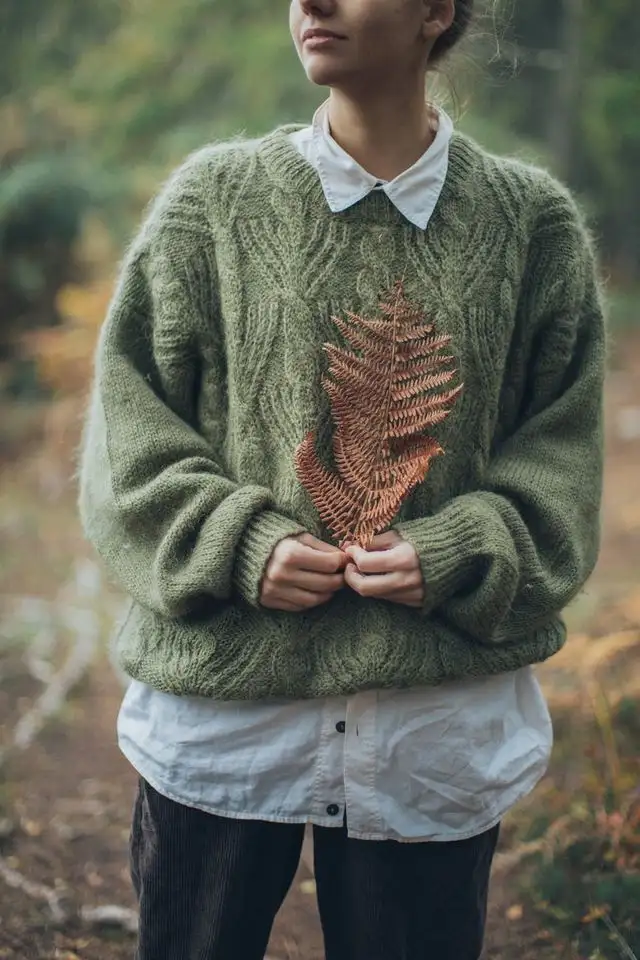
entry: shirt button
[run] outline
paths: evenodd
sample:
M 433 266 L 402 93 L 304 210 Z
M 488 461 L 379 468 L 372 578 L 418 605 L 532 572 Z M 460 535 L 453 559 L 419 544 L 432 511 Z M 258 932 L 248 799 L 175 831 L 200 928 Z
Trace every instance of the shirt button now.
M 327 806 L 326 811 L 328 815 L 333 817 L 338 815 L 340 811 L 339 806 L 335 804 L 331 804 Z
M 339 721 L 336 725 L 336 731 L 341 734 L 345 733 L 346 727 L 346 725 L 344 721 Z

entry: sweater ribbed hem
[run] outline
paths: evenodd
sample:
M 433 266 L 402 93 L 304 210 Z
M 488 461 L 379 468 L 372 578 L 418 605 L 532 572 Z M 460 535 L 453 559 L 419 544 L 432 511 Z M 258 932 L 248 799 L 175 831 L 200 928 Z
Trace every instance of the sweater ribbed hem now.
M 442 510 L 433 516 L 400 522 L 393 526 L 400 535 L 414 546 L 419 558 L 425 586 L 424 614 L 429 614 L 449 598 L 469 586 L 473 578 L 481 572 L 483 557 L 495 559 L 500 556 L 505 566 L 512 568 L 517 578 L 518 563 L 512 539 L 500 537 L 501 519 L 480 500 L 465 497 L 463 502 L 454 500 Z M 509 578 L 504 577 L 503 582 L 505 592 L 509 591 Z
M 385 620 L 392 625 L 387 633 L 368 627 L 363 611 L 369 606 L 345 591 L 338 594 L 324 613 L 294 614 L 263 609 L 258 616 L 246 603 L 231 611 L 226 604 L 216 606 L 209 617 L 199 620 L 171 620 L 135 604 L 116 641 L 117 663 L 127 675 L 164 692 L 180 696 L 198 696 L 221 700 L 315 699 L 334 696 L 346 696 L 369 689 L 392 689 L 426 686 L 510 672 L 547 659 L 561 648 L 567 635 L 563 624 L 557 617 L 516 642 L 491 645 L 473 641 L 438 617 L 422 617 L 413 609 L 370 602 L 378 611 L 375 621 Z
M 287 537 L 296 536 L 305 532 L 304 528 L 292 520 L 272 511 L 263 511 L 254 516 L 246 527 L 236 551 L 236 561 L 233 575 L 234 585 L 243 598 L 252 605 L 257 607 L 259 603 L 262 579 L 272 553 L 278 543 Z

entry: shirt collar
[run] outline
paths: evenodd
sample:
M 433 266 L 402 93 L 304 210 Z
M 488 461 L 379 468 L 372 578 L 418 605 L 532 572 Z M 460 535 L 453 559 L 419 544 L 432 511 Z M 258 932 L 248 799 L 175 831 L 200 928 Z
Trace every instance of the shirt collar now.
M 331 136 L 326 101 L 316 112 L 309 133 L 310 158 L 318 173 L 327 202 L 333 213 L 341 212 L 358 202 L 375 188 L 383 190 L 402 215 L 420 229 L 425 229 L 432 215 L 442 190 L 448 167 L 449 146 L 453 132 L 453 123 L 444 110 L 437 108 L 438 128 L 433 142 L 422 156 L 409 168 L 391 181 L 379 181 L 352 158 Z

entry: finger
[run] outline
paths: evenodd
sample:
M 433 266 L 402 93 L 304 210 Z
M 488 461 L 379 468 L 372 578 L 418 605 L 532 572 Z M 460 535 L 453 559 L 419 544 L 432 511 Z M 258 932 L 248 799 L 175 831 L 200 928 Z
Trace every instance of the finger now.
M 300 610 L 309 609 L 327 602 L 334 595 L 331 593 L 319 593 L 308 591 L 295 587 L 291 587 L 284 591 L 265 591 L 262 602 L 263 606 L 273 609 L 284 609 L 290 607 Z
M 367 548 L 365 552 L 376 551 L 383 551 L 388 550 L 404 542 L 393 530 L 386 533 L 375 536 Z M 341 549 L 345 552 L 351 548 L 364 549 L 357 542 L 346 540 L 341 545 Z
M 416 568 L 417 560 L 414 550 L 405 541 L 395 546 L 379 551 L 366 551 L 359 547 L 350 547 L 345 552 L 356 564 L 360 572 L 368 574 L 385 574 L 397 571 L 407 571 Z
M 355 565 L 349 564 L 345 571 L 345 584 L 364 597 L 369 597 L 418 608 L 422 607 L 424 600 L 424 587 L 422 583 L 416 587 L 396 589 L 395 590 L 370 592 L 370 585 L 373 578 L 369 576 L 363 576 L 359 574 Z M 384 580 L 387 584 L 391 581 L 389 576 L 377 579 Z
M 403 542 L 404 542 L 397 532 L 391 530 L 374 537 L 368 549 L 371 550 L 387 550 Z
M 277 563 L 290 568 L 328 574 L 336 573 L 344 567 L 345 561 L 344 553 L 333 546 L 328 550 L 320 550 L 297 539 L 291 539 L 282 542 L 277 558 Z
M 327 553 L 337 553 L 341 552 L 338 547 L 327 543 L 307 532 L 294 539 L 314 549 Z
M 345 571 L 345 582 L 360 595 L 364 597 L 383 598 L 390 594 L 398 593 L 408 587 L 403 573 L 395 573 L 380 575 L 362 575 L 354 565 L 348 565 Z
M 355 590 L 356 590 L 359 584 L 359 580 L 362 579 L 359 574 L 356 565 L 349 561 L 344 572 L 344 578 L 345 584 Z
M 314 573 L 302 570 L 290 570 L 286 578 L 281 581 L 283 586 L 290 587 L 289 586 L 318 594 L 329 594 L 341 589 L 344 583 L 344 576 L 343 572 L 336 574 L 322 574 Z
M 345 584 L 363 597 L 384 600 L 402 605 L 421 607 L 424 599 L 424 587 L 421 585 L 408 588 L 404 585 L 398 586 L 402 581 L 395 579 L 395 575 L 386 575 L 379 577 L 368 575 L 361 575 L 353 564 L 349 564 L 345 571 Z
M 343 585 L 344 572 L 326 574 L 308 571 L 285 564 L 274 564 L 267 571 L 266 580 L 271 586 L 272 590 L 277 593 L 284 593 L 291 588 L 296 588 L 315 593 L 330 593 L 340 589 Z
M 310 569 L 322 572 L 332 572 L 343 569 L 346 562 L 345 552 L 336 547 L 314 538 L 309 535 L 310 541 L 299 544 L 302 551 L 299 555 L 304 569 Z
M 361 547 L 357 545 L 353 545 L 345 548 L 345 554 L 357 567 L 360 571 L 370 573 L 382 573 L 390 570 L 388 557 L 386 552 L 382 551 L 372 554 L 370 554 Z

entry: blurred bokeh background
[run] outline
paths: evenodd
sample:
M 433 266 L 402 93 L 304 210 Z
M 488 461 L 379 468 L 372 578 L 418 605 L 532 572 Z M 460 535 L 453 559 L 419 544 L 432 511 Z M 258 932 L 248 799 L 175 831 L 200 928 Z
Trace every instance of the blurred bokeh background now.
M 126 839 L 134 778 L 115 748 L 114 724 L 123 682 L 108 660 L 108 639 L 123 602 L 82 541 L 75 514 L 74 460 L 95 342 L 122 253 L 157 185 L 188 152 L 208 141 L 244 133 L 259 134 L 286 120 L 307 121 L 323 95 L 306 82 L 288 39 L 286 3 L 274 0 L 3 0 L 0 12 L 0 724 L 0 958 L 107 960 L 132 956 L 134 916 L 126 869 Z M 587 212 L 601 252 L 611 317 L 612 341 L 607 406 L 607 473 L 602 560 L 588 588 L 567 615 L 572 636 L 564 652 L 540 671 L 552 707 L 558 743 L 548 777 L 506 823 L 496 869 L 487 956 L 504 959 L 631 960 L 640 955 L 640 289 L 640 13 L 636 0 L 511 0 L 486 9 L 464 48 L 448 63 L 434 88 L 461 127 L 494 152 L 508 152 L 543 164 L 572 186 Z M 307 855 L 270 947 L 275 959 L 319 960 L 322 954 Z

